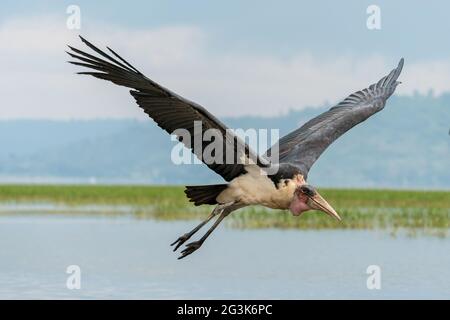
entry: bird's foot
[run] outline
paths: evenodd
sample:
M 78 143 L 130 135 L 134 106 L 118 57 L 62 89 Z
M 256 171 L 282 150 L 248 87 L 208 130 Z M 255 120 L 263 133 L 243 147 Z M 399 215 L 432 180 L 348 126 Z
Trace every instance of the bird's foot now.
M 187 233 L 181 236 L 175 241 L 170 245 L 172 246 L 176 245 L 173 251 L 175 251 L 191 237 L 191 234 Z
M 194 241 L 192 242 L 187 244 L 184 250 L 181 251 L 181 256 L 177 258 L 179 259 L 182 259 L 196 251 L 196 250 L 200 248 L 203 243 L 202 241 Z

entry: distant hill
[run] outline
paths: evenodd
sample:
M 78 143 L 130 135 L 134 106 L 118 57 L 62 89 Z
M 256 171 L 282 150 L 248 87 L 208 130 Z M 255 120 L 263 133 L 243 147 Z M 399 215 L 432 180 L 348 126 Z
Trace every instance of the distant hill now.
M 203 165 L 173 165 L 169 158 L 174 142 L 149 119 L 148 121 L 126 120 L 61 121 L 29 120 L 0 121 L 0 182 L 28 182 L 32 181 L 63 182 L 131 183 L 166 184 L 195 184 L 221 181 L 220 177 L 211 172 Z M 321 157 L 310 172 L 309 182 L 321 186 L 366 187 L 437 188 L 450 188 L 450 94 L 437 97 L 417 95 L 413 97 L 392 97 L 384 110 L 350 131 L 333 144 Z M 297 127 L 312 117 L 324 111 L 326 107 L 302 109 L 272 118 L 253 117 L 225 118 L 224 122 L 233 128 L 279 128 L 282 135 Z

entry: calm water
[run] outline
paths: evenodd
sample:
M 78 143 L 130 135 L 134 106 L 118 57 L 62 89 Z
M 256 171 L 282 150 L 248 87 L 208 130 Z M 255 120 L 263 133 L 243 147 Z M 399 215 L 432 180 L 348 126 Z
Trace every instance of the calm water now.
M 29 215 L 0 215 L 0 298 L 15 299 L 21 298 L 96 299 L 118 299 L 233 298 L 254 299 L 285 298 L 289 299 L 320 298 L 450 298 L 450 239 L 422 236 L 415 238 L 403 236 L 395 238 L 382 231 L 324 231 L 236 230 L 220 227 L 197 253 L 179 262 L 169 246 L 172 241 L 195 225 L 195 222 L 158 222 L 127 217 L 95 217 L 60 215 L 29 214 Z M 381 268 L 381 290 L 368 290 L 366 286 L 366 267 L 378 264 Z M 81 269 L 81 290 L 66 289 L 66 267 L 77 264 Z

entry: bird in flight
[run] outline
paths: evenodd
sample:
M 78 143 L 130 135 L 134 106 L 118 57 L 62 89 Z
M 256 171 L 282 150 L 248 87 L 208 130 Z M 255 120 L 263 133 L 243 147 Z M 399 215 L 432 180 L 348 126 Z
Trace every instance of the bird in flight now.
M 145 76 L 128 62 L 107 46 L 108 53 L 99 49 L 87 40 L 80 36 L 83 43 L 92 50 L 91 54 L 69 46 L 68 54 L 75 60 L 69 62 L 75 65 L 85 67 L 92 70 L 77 73 L 110 81 L 118 85 L 128 87 L 138 106 L 162 128 L 170 134 L 176 134 L 178 139 L 212 170 L 221 176 L 227 182 L 222 184 L 195 186 L 186 186 L 185 195 L 196 205 L 215 205 L 210 215 L 191 231 L 184 234 L 171 244 L 175 251 L 213 218 L 217 217 L 214 223 L 200 239 L 186 244 L 178 259 L 184 258 L 199 249 L 207 238 L 226 216 L 235 210 L 252 205 L 260 205 L 274 209 L 290 210 L 292 214 L 297 216 L 308 210 L 319 210 L 338 220 L 342 220 L 337 212 L 318 192 L 314 187 L 306 182 L 310 168 L 329 145 L 350 129 L 384 108 L 386 101 L 394 92 L 399 83 L 398 79 L 403 66 L 403 57 L 397 67 L 379 81 L 360 91 L 353 93 L 335 106 L 283 137 L 263 155 L 258 155 L 242 140 L 234 134 L 219 120 L 199 104 L 188 100 L 167 89 Z M 196 131 L 196 123 L 201 123 L 200 134 L 204 134 L 209 129 L 221 134 L 219 141 L 227 161 L 223 161 L 222 157 L 214 157 L 213 161 L 204 158 L 204 151 L 212 141 L 202 141 L 198 146 L 194 146 L 194 141 L 176 132 L 181 129 L 193 136 L 200 133 Z M 278 158 L 268 156 L 277 152 Z

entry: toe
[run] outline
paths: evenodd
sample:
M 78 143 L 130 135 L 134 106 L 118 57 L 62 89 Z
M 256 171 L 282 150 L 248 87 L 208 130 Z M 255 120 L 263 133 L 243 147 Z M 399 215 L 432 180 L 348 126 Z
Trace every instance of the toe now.
M 196 241 L 194 242 L 188 243 L 185 248 L 181 251 L 181 256 L 177 258 L 180 259 L 181 259 L 191 254 L 201 247 L 202 243 L 200 241 Z
M 172 246 L 176 245 L 174 249 L 172 250 L 175 251 L 183 244 L 183 243 L 189 239 L 189 237 L 186 233 L 185 235 L 181 236 L 175 241 L 170 245 Z

